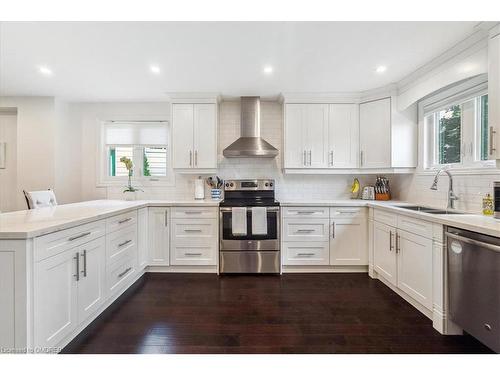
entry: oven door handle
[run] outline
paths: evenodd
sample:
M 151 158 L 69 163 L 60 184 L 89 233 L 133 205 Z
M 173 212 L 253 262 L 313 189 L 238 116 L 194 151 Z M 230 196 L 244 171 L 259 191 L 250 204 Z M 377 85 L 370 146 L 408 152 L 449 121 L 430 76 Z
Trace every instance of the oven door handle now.
M 266 208 L 268 212 L 279 212 L 279 208 L 280 209 L 278 206 L 275 206 L 271 207 L 264 207 Z M 231 212 L 232 210 L 232 208 L 230 207 L 220 207 L 220 211 L 223 212 Z M 251 211 L 251 207 L 247 207 L 248 211 L 252 212 Z

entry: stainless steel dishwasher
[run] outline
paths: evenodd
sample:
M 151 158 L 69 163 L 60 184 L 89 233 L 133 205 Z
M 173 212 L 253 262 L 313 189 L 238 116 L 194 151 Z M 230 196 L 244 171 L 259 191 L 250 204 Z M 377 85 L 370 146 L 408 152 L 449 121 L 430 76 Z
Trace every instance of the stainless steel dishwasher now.
M 467 332 L 495 351 L 500 353 L 500 238 L 493 237 L 455 228 L 448 227 L 446 233 L 447 249 L 449 301 L 450 319 L 457 324 Z

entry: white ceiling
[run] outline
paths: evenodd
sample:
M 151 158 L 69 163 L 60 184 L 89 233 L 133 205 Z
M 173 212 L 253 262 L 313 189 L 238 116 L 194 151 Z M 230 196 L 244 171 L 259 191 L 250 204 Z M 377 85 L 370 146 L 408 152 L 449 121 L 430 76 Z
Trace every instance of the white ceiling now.
M 344 92 L 368 90 L 396 82 L 473 33 L 475 22 L 272 22 L 215 22 L 209 23 L 153 22 L 65 23 L 40 22 L 36 23 L 1 23 L 0 28 L 0 95 L 48 95 L 76 101 L 121 100 L 162 100 L 167 92 L 215 92 L 229 96 L 250 95 L 272 96 L 284 92 Z M 47 66 L 54 72 L 50 77 L 39 73 L 39 66 Z M 273 66 L 274 72 L 270 75 L 263 74 L 263 67 L 268 64 Z M 151 74 L 150 67 L 153 63 L 162 69 L 159 75 Z M 381 75 L 374 71 L 378 65 L 387 65 L 387 71 Z

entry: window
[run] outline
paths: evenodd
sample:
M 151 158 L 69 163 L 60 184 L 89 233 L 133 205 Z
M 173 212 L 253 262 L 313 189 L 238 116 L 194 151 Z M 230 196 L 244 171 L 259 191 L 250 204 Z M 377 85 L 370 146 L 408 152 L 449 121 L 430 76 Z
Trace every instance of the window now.
M 489 160 L 488 147 L 488 96 L 485 89 L 482 85 L 480 90 L 476 90 L 459 93 L 453 96 L 449 96 L 444 100 L 424 106 L 424 135 L 425 143 L 424 148 L 425 152 L 424 167 L 430 169 L 445 167 L 454 168 L 473 168 L 495 165 Z
M 141 185 L 147 182 L 164 182 L 168 179 L 170 170 L 168 154 L 168 124 L 163 121 L 138 121 L 132 122 L 111 121 L 102 123 L 102 143 L 101 182 L 105 184 L 121 183 L 128 178 L 129 173 L 121 159 L 123 157 L 129 158 L 133 164 L 132 174 L 135 184 Z

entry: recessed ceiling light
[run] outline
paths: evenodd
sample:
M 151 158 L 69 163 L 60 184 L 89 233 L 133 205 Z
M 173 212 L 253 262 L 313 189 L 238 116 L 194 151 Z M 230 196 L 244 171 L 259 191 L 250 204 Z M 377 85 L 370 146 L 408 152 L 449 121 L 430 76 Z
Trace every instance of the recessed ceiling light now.
M 161 71 L 159 66 L 155 65 L 151 65 L 150 68 L 151 72 L 155 74 L 159 74 Z
M 39 72 L 45 75 L 49 76 L 53 74 L 52 70 L 46 66 L 40 66 L 39 68 Z
M 379 73 L 384 73 L 387 69 L 387 67 L 383 65 L 380 65 L 382 66 L 378 66 L 376 69 L 376 72 Z
M 269 65 L 268 65 L 263 68 L 263 72 L 268 75 L 272 74 L 273 72 L 273 67 Z

